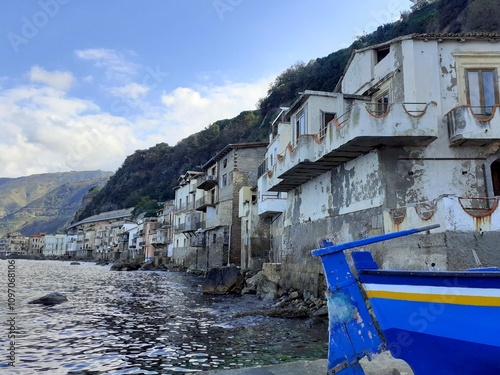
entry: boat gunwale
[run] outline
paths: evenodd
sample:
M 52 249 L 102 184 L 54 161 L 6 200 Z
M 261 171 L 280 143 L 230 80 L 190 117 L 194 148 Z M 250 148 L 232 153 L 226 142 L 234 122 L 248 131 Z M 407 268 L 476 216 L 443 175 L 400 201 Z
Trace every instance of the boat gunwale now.
M 385 276 L 403 276 L 445 278 L 453 277 L 488 278 L 496 278 L 500 277 L 500 271 L 442 271 L 410 270 L 395 270 L 373 269 L 361 269 L 357 271 L 362 275 Z

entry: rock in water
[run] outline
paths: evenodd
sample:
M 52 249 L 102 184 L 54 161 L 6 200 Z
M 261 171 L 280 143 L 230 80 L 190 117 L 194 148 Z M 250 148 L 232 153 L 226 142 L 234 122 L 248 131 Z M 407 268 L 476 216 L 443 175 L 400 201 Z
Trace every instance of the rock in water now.
M 51 293 L 39 298 L 29 302 L 29 304 L 41 304 L 46 306 L 50 306 L 62 303 L 68 301 L 68 299 L 63 294 L 55 292 L 56 293 Z
M 75 261 L 74 261 L 69 264 L 71 265 L 80 265 L 80 263 Z
M 227 267 L 219 267 L 210 269 L 203 283 L 202 288 L 204 294 L 227 294 L 231 293 L 236 294 L 240 294 L 245 284 L 245 280 L 239 269 L 236 266 L 232 265 Z

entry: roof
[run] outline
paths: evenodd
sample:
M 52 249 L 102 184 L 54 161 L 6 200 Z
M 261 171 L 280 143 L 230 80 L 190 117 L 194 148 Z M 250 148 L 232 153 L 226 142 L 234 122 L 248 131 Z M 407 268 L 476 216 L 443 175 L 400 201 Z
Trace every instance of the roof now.
M 254 142 L 252 143 L 247 143 L 229 144 L 226 146 L 213 157 L 201 166 L 202 170 L 206 170 L 209 166 L 220 160 L 229 153 L 233 150 L 247 148 L 252 148 L 267 147 L 269 143 L 265 142 Z
M 486 32 L 475 32 L 471 33 L 435 33 L 409 34 L 395 38 L 379 44 L 369 46 L 352 51 L 351 55 L 345 67 L 342 75 L 334 88 L 334 92 L 338 93 L 341 89 L 341 84 L 343 80 L 345 73 L 350 65 L 355 55 L 355 54 L 369 50 L 379 49 L 406 40 L 418 40 L 429 41 L 434 40 L 440 42 L 447 40 L 448 41 L 464 42 L 468 40 L 485 40 L 494 43 L 500 42 L 500 33 Z
M 72 224 L 66 228 L 70 229 L 78 226 L 84 224 L 110 220 L 120 219 L 124 219 L 132 216 L 132 212 L 135 208 L 129 208 L 125 209 L 104 212 L 97 215 L 91 216 L 73 224 Z

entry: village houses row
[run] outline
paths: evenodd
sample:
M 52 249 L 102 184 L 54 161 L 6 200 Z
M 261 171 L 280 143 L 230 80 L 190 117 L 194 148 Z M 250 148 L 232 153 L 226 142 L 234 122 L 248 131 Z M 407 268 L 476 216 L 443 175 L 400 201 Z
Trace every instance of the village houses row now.
M 269 143 L 229 144 L 201 167 L 201 171 L 187 171 L 179 177 L 174 200 L 166 203 L 156 218 L 146 218 L 136 222 L 130 221 L 131 210 L 112 211 L 88 218 L 69 227 L 66 248 L 57 254 L 45 239 L 44 254 L 112 258 L 140 255 L 159 263 L 171 262 L 199 270 L 230 264 L 254 270 L 270 267 L 280 271 L 282 287 L 299 287 L 316 295 L 324 283 L 324 274 L 319 260 L 310 256 L 323 238 L 338 243 L 435 223 L 441 226 L 432 232 L 373 245 L 369 248 L 382 268 L 456 269 L 483 264 L 500 265 L 500 212 L 497 208 L 500 191 L 500 123 L 499 104 L 500 36 L 496 34 L 420 34 L 402 37 L 354 52 L 334 92 L 304 91 L 290 107 L 283 108 L 271 124 Z

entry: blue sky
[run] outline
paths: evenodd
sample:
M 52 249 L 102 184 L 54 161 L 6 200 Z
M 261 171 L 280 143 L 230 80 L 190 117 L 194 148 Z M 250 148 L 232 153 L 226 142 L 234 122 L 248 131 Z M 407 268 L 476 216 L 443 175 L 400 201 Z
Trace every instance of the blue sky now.
M 0 120 L 2 130 L 0 158 L 0 177 L 16 177 L 40 173 L 98 169 L 114 171 L 137 149 L 146 149 L 160 142 L 172 145 L 218 120 L 233 117 L 244 110 L 255 109 L 257 101 L 264 96 L 275 77 L 298 61 L 308 62 L 350 45 L 358 35 L 375 30 L 377 26 L 398 19 L 401 12 L 410 10 L 411 2 L 399 0 L 309 0 L 8 0 L 3 0 L 0 18 Z

